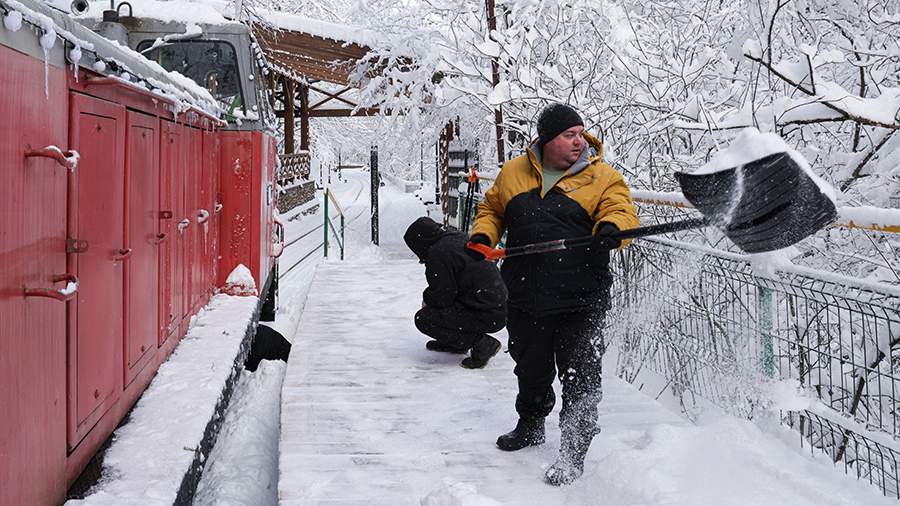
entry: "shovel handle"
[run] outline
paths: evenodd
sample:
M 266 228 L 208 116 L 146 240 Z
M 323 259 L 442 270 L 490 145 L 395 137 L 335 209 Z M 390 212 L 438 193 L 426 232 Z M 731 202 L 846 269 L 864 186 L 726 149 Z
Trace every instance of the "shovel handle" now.
M 483 244 L 468 242 L 467 247 L 484 255 L 486 260 L 495 261 L 505 258 L 560 250 L 589 245 L 594 240 L 592 235 L 568 239 L 563 239 L 507 248 L 492 248 Z M 615 237 L 622 240 L 631 239 L 704 227 L 713 223 L 707 218 L 693 218 L 678 221 L 636 228 L 618 232 Z
M 619 232 L 616 237 L 620 239 L 632 239 L 680 231 L 705 227 L 712 224 L 712 221 L 707 218 L 703 217 L 683 220 L 672 222 L 640 227 Z

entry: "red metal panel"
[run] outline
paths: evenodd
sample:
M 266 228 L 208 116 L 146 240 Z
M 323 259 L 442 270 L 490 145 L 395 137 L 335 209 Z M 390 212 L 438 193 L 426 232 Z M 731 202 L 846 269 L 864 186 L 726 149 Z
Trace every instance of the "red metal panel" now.
M 260 132 L 254 132 L 254 152 L 258 154 L 255 158 L 258 164 L 256 184 L 254 186 L 259 196 L 257 207 L 259 213 L 255 222 L 258 228 L 254 232 L 255 243 L 254 254 L 256 261 L 254 273 L 258 272 L 257 285 L 261 291 L 264 287 L 274 261 L 272 256 L 273 234 L 274 200 L 275 143 L 273 138 Z
M 201 282 L 202 294 L 201 304 L 208 302 L 213 282 L 213 266 L 216 262 L 214 256 L 217 242 L 218 218 L 215 208 L 218 188 L 216 183 L 218 163 L 218 133 L 214 131 L 203 131 L 203 155 L 201 195 L 201 199 L 208 216 L 206 225 L 203 229 L 204 239 L 204 248 L 202 262 L 202 278 Z
M 159 183 L 160 187 L 159 200 L 159 232 L 165 239 L 160 246 L 159 267 L 159 322 L 158 343 L 159 347 L 177 329 L 176 280 L 176 262 L 179 234 L 177 226 L 177 191 L 176 176 L 179 159 L 179 126 L 169 121 L 160 121 L 160 172 Z
M 64 501 L 66 488 L 65 363 L 65 337 L 66 303 L 47 298 L 23 297 L 23 287 L 62 288 L 62 284 L 53 284 L 50 278 L 65 272 L 66 194 L 67 170 L 49 158 L 24 158 L 25 149 L 54 145 L 67 150 L 67 99 L 64 71 L 52 66 L 48 68 L 48 96 L 43 95 L 44 63 L 0 45 L 0 91 L 0 217 L 0 376 L 0 405 L 4 409 L 0 421 L 0 504 L 55 504 Z
M 127 118 L 126 176 L 127 245 L 132 251 L 126 268 L 125 287 L 126 354 L 125 385 L 129 384 L 153 355 L 149 352 L 156 349 L 158 321 L 158 287 L 159 209 L 158 118 L 129 111 Z
M 190 297 L 187 318 L 201 309 L 203 290 L 203 261 L 205 246 L 205 232 L 208 228 L 208 222 L 201 223 L 203 214 L 208 212 L 202 196 L 203 178 L 203 138 L 202 131 L 195 128 L 187 128 L 190 137 L 189 144 L 188 184 L 187 188 L 189 216 L 192 221 L 189 246 L 189 272 L 188 284 Z
M 222 195 L 223 210 L 220 214 L 220 259 L 217 284 L 223 286 L 227 277 L 238 264 L 243 264 L 254 272 L 254 276 L 258 281 L 258 271 L 253 271 L 252 261 L 253 229 L 254 207 L 252 207 L 253 197 L 252 185 L 253 181 L 252 132 L 227 131 L 221 133 L 222 143 L 220 166 L 220 187 Z
M 176 124 L 172 127 L 177 134 L 173 136 L 174 142 L 171 146 L 173 161 L 173 184 L 175 233 L 174 238 L 174 266 L 172 283 L 173 293 L 173 304 L 175 333 L 177 340 L 184 334 L 184 328 L 182 322 L 187 312 L 188 296 L 186 292 L 186 287 L 188 270 L 187 255 L 192 224 L 187 208 L 186 195 L 187 178 L 186 173 L 186 163 L 188 139 L 183 126 Z
M 262 289 L 274 260 L 271 255 L 274 203 L 274 185 L 275 151 L 274 139 L 259 132 L 222 132 L 223 146 L 220 170 L 224 209 L 220 229 L 222 246 L 220 253 L 218 284 L 223 284 L 229 273 L 240 263 L 249 268 L 258 287 Z
M 213 151 L 209 168 L 211 172 L 212 184 L 213 191 L 211 192 L 213 216 L 213 223 L 210 228 L 212 233 L 209 284 L 213 291 L 218 286 L 217 282 L 219 269 L 219 253 L 221 249 L 221 212 L 224 208 L 220 180 L 221 153 L 222 139 L 221 133 L 217 131 L 213 133 Z
M 69 255 L 69 268 L 78 275 L 80 282 L 79 292 L 74 303 L 75 316 L 69 330 L 69 447 L 74 448 L 117 398 L 123 387 L 122 374 L 124 321 L 123 317 L 124 269 L 127 258 L 124 211 L 124 175 L 125 107 L 79 94 L 72 94 L 71 102 L 70 145 L 81 153 L 75 195 L 69 195 L 74 201 L 75 215 L 69 217 L 69 237 L 89 244 L 86 251 Z

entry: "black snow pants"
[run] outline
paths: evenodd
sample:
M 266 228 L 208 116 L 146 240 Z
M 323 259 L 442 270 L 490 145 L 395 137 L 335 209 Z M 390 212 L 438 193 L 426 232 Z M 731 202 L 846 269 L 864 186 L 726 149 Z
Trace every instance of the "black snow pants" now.
M 508 318 L 509 352 L 516 364 L 514 372 L 517 377 L 519 390 L 515 407 L 521 418 L 544 418 L 551 412 L 556 400 L 552 385 L 557 369 L 562 388 L 562 408 L 560 414 L 560 427 L 564 439 L 587 437 L 587 444 L 593 436 L 598 416 L 598 405 L 602 397 L 602 356 L 605 350 L 602 331 L 607 305 L 598 305 L 578 311 L 535 318 L 529 313 L 510 308 Z
M 444 308 L 436 308 L 427 306 L 418 311 L 415 316 L 415 325 L 420 332 L 450 347 L 456 348 L 462 351 L 468 350 L 488 333 L 500 331 L 506 324 L 506 310 L 500 310 L 487 312 L 473 310 L 458 303 Z

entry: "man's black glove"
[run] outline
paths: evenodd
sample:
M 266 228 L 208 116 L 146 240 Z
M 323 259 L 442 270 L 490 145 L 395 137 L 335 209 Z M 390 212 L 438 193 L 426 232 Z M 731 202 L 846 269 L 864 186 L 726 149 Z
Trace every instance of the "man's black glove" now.
M 476 234 L 469 239 L 469 243 L 473 243 L 485 246 L 489 248 L 491 247 L 489 238 L 482 234 Z M 465 248 L 465 252 L 472 258 L 479 261 L 481 260 L 485 260 L 485 255 L 481 252 L 471 248 L 467 245 Z
M 602 250 L 612 250 L 618 248 L 621 244 L 622 240 L 615 236 L 618 234 L 619 230 L 614 224 L 607 222 L 602 222 L 594 235 L 591 245 L 591 249 Z

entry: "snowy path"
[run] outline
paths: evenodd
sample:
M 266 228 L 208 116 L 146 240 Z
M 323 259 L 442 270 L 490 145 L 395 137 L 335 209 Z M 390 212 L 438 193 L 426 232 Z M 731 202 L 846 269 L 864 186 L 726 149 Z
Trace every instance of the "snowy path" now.
M 550 436 L 545 446 L 507 454 L 494 448 L 495 437 L 514 425 L 512 359 L 502 353 L 483 371 L 469 371 L 458 367 L 459 356 L 426 352 L 423 338 L 414 328 L 410 317 L 418 307 L 422 280 L 421 266 L 410 260 L 365 261 L 328 263 L 318 267 L 299 326 L 282 393 L 282 424 L 279 493 L 282 504 L 417 504 L 430 495 L 435 504 L 457 504 L 443 500 L 477 489 L 478 499 L 489 503 L 487 497 L 505 504 L 874 504 L 886 501 L 872 489 L 799 454 L 747 422 L 726 418 L 706 427 L 693 427 L 623 381 L 607 375 L 600 422 L 604 429 L 591 448 L 584 478 L 572 487 L 556 489 L 541 483 L 542 468 L 553 461 L 558 441 L 555 413 L 549 419 Z
M 514 426 L 515 381 L 511 358 L 502 352 L 482 371 L 468 371 L 458 366 L 460 356 L 429 352 L 412 322 L 424 285 L 423 268 L 405 252 L 400 237 L 406 225 L 423 209 L 407 195 L 385 190 L 383 197 L 382 247 L 365 246 L 368 230 L 361 222 L 351 233 L 351 261 L 327 261 L 317 267 L 297 328 L 283 386 L 278 494 L 282 505 L 492 505 L 745 505 L 758 504 L 823 505 L 894 504 L 871 487 L 832 469 L 827 461 L 815 460 L 749 422 L 726 417 L 696 427 L 629 385 L 607 374 L 600 421 L 604 431 L 594 439 L 583 478 L 571 487 L 553 488 L 541 482 L 542 470 L 555 459 L 559 436 L 557 424 L 558 408 L 548 420 L 548 443 L 510 454 L 494 447 L 496 436 Z M 497 335 L 505 343 L 505 331 Z

